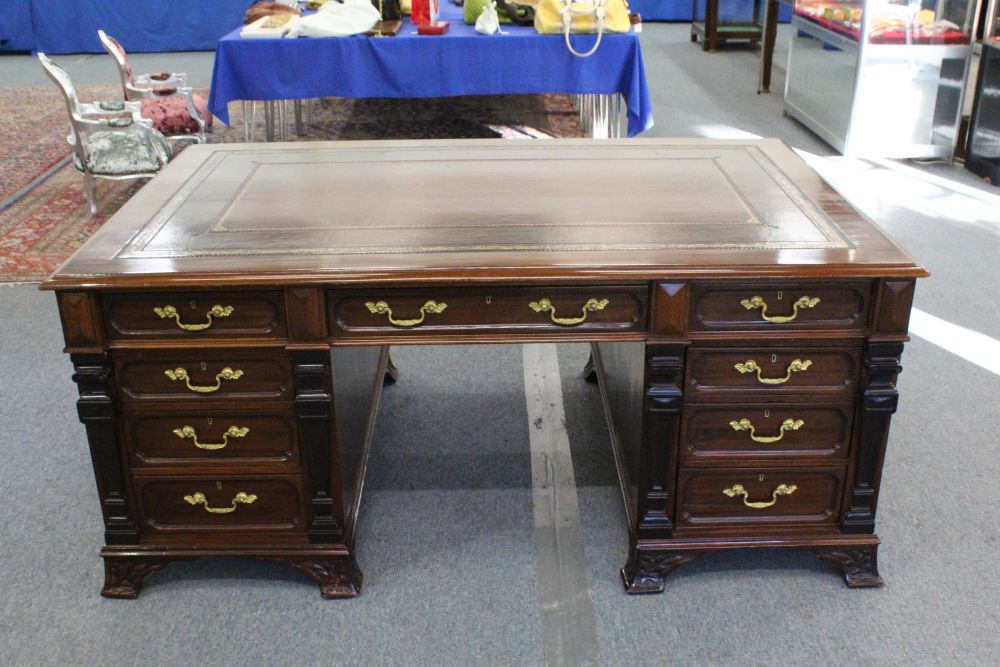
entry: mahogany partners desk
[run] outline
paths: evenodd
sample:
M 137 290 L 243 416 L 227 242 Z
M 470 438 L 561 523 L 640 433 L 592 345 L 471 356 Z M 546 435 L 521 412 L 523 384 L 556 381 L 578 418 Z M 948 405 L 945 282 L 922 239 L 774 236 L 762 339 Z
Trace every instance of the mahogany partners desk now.
M 775 546 L 810 550 L 838 566 L 850 586 L 879 586 L 874 528 L 880 478 L 915 282 L 927 273 L 778 141 L 557 140 L 528 142 L 486 140 L 193 146 L 143 189 L 42 287 L 56 291 L 66 345 L 71 355 L 105 523 L 105 596 L 134 598 L 147 575 L 176 560 L 215 555 L 243 555 L 283 561 L 316 579 L 325 598 L 357 596 L 361 582 L 352 544 L 363 475 L 390 344 L 591 342 L 593 353 L 587 376 L 599 379 L 630 524 L 631 549 L 622 574 L 629 593 L 658 592 L 669 572 L 707 552 Z

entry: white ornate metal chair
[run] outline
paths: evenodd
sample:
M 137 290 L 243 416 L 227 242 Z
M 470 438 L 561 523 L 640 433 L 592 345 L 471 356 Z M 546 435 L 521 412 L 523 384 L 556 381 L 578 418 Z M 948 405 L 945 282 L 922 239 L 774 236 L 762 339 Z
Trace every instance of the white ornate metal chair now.
M 181 122 L 171 123 L 171 127 L 162 126 L 158 128 L 164 135 L 173 140 L 190 140 L 202 143 L 206 142 L 206 132 L 211 123 L 206 104 L 203 110 L 199 110 L 192 87 L 187 86 L 186 73 L 173 73 L 133 74 L 126 51 L 116 39 L 108 35 L 102 30 L 98 30 L 98 35 L 105 49 L 113 58 L 117 66 L 124 94 L 124 99 L 129 101 L 157 100 L 164 102 L 172 98 L 178 98 L 183 101 L 183 107 L 179 111 L 186 112 Z
M 83 175 L 85 192 L 92 215 L 97 213 L 96 186 L 95 177 L 117 180 L 147 178 L 155 176 L 170 159 L 172 152 L 163 135 L 154 129 L 151 122 L 140 117 L 140 103 L 116 101 L 110 102 L 80 103 L 69 75 L 43 53 L 39 52 L 38 58 L 47 74 L 62 92 L 69 112 L 71 131 L 66 140 L 74 147 L 74 165 Z

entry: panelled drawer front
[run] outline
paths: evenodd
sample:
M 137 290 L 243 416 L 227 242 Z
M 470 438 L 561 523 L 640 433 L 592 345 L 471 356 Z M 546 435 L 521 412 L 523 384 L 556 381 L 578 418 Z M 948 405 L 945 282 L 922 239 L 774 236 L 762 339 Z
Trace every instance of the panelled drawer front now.
M 743 528 L 768 527 L 777 524 L 833 524 L 838 518 L 845 469 L 839 467 L 826 469 L 779 468 L 754 470 L 742 469 L 681 469 L 678 478 L 678 526 L 690 527 L 735 526 Z
M 138 476 L 134 478 L 141 524 L 146 531 L 168 531 L 301 531 L 305 529 L 304 495 L 300 478 L 296 476 L 234 476 L 218 477 L 200 476 L 178 477 Z
M 556 332 L 580 333 L 641 332 L 646 329 L 647 309 L 647 285 L 629 286 L 503 288 L 394 290 L 331 292 L 328 299 L 331 330 L 339 337 L 390 336 L 406 337 L 433 334 L 543 333 Z
M 126 413 L 123 417 L 126 442 L 131 466 L 137 470 L 180 466 L 204 468 L 239 465 L 264 465 L 291 470 L 298 468 L 298 452 L 294 414 L 290 411 L 278 414 L 224 410 L 207 413 L 193 410 L 168 414 Z
M 252 399 L 288 399 L 291 392 L 291 369 L 284 350 L 262 349 L 224 349 L 120 351 L 115 353 L 117 382 L 122 398 L 128 400 L 193 400 L 199 402 L 211 402 L 229 398 Z
M 682 422 L 682 440 L 681 457 L 687 461 L 703 461 L 735 457 L 760 459 L 792 457 L 806 459 L 845 459 L 849 452 L 854 405 L 818 406 L 809 404 L 782 403 L 778 404 L 703 405 L 689 406 L 685 410 Z
M 725 331 L 770 332 L 786 330 L 849 330 L 864 331 L 867 325 L 871 286 L 868 282 L 833 284 L 827 283 L 813 285 L 807 284 L 757 283 L 716 285 L 700 284 L 693 285 L 689 327 L 691 331 Z
M 856 391 L 860 372 L 860 351 L 855 348 L 785 348 L 743 347 L 739 348 L 691 348 L 688 353 L 686 382 L 689 400 L 741 400 L 814 394 L 851 395 Z
M 114 293 L 103 296 L 107 332 L 110 339 L 188 339 L 195 340 L 248 337 L 261 338 L 282 338 L 286 336 L 285 312 L 282 293 L 278 291 L 254 292 L 206 292 L 143 294 Z

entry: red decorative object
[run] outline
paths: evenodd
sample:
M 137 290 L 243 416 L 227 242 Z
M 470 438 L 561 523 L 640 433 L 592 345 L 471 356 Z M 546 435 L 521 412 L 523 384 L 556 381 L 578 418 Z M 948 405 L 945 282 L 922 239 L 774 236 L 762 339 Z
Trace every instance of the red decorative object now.
M 430 23 L 438 19 L 440 6 L 438 0 L 412 0 L 411 23 L 419 26 Z
M 431 21 L 431 22 L 419 25 L 417 31 L 419 35 L 441 35 L 447 33 L 451 23 L 447 21 Z

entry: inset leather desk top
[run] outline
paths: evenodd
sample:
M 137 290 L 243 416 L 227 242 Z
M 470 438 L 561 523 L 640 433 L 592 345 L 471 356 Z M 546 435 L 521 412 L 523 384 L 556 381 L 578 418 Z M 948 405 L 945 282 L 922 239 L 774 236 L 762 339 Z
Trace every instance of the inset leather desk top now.
M 735 269 L 746 275 L 903 276 L 925 275 L 912 259 L 828 186 L 785 145 L 777 140 L 625 140 L 621 141 L 561 140 L 512 142 L 480 141 L 384 141 L 195 146 L 188 148 L 108 222 L 45 286 L 141 287 L 167 277 L 171 284 L 227 282 L 277 283 L 394 281 L 429 282 L 551 279 L 693 277 L 730 276 Z

